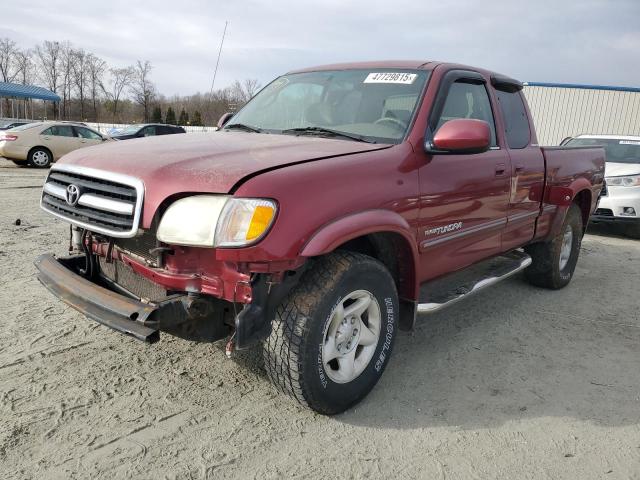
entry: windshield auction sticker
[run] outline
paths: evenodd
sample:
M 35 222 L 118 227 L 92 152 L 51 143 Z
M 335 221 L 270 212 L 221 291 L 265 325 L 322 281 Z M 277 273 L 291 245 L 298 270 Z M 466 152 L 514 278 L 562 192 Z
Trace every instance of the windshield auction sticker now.
M 406 84 L 412 84 L 415 80 L 418 75 L 413 73 L 393 72 L 380 72 L 378 73 L 369 73 L 365 79 L 363 83 L 383 83 Z
M 625 145 L 640 145 L 640 141 L 634 141 L 622 140 L 618 142 L 620 143 L 618 144 Z

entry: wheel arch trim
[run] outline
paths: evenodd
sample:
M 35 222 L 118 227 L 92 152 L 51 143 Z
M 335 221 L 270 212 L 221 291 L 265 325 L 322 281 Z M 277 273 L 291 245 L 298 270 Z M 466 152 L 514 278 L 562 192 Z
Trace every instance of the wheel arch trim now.
M 345 216 L 326 224 L 316 231 L 302 249 L 300 256 L 305 257 L 313 257 L 330 253 L 351 240 L 376 233 L 394 233 L 400 235 L 404 241 L 413 261 L 412 270 L 412 281 L 415 286 L 411 300 L 418 300 L 418 282 L 416 281 L 419 264 L 419 256 L 416 239 L 407 221 L 397 213 L 382 209 L 373 209 Z

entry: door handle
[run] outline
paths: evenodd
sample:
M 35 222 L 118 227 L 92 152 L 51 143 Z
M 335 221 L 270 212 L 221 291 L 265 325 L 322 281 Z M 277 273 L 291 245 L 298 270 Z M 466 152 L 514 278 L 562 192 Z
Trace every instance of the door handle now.
M 524 171 L 525 169 L 523 165 L 517 165 L 515 168 L 515 173 L 520 173 Z
M 499 164 L 497 164 L 495 168 L 495 176 L 499 177 L 504 175 L 506 170 L 506 165 L 503 163 Z

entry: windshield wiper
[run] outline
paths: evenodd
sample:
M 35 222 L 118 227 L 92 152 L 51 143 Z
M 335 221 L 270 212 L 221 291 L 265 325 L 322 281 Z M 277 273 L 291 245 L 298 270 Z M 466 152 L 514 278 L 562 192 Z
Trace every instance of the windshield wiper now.
M 282 134 L 318 134 L 322 135 L 346 138 L 356 141 L 368 143 L 376 143 L 365 139 L 362 135 L 352 134 L 323 127 L 315 126 L 309 126 L 307 127 L 293 128 L 282 130 Z
M 262 129 L 248 125 L 240 123 L 232 123 L 232 124 L 224 126 L 224 129 L 235 129 L 247 131 L 257 133 L 261 133 Z

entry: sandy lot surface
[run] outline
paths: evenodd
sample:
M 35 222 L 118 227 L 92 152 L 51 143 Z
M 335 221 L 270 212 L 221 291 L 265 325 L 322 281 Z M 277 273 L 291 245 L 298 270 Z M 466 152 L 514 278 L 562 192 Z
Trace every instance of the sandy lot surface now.
M 393 358 L 380 383 L 361 405 L 344 414 L 328 419 L 301 408 L 272 388 L 254 356 L 247 355 L 230 362 L 217 345 L 191 343 L 165 335 L 155 346 L 148 346 L 94 323 L 57 300 L 37 283 L 32 261 L 39 252 L 65 253 L 68 227 L 38 210 L 39 189 L 45 176 L 43 171 L 16 168 L 0 159 L 0 479 L 90 478 L 95 479 L 158 478 L 333 478 L 519 479 L 523 478 L 640 479 L 640 243 L 600 231 L 587 235 L 575 277 L 569 288 L 556 292 L 535 289 L 517 277 L 421 322 L 415 333 L 399 335 Z

